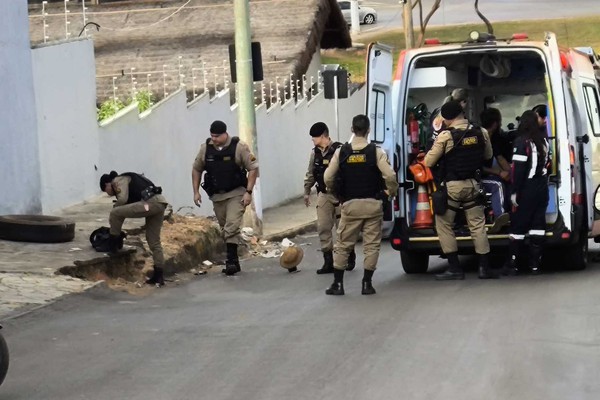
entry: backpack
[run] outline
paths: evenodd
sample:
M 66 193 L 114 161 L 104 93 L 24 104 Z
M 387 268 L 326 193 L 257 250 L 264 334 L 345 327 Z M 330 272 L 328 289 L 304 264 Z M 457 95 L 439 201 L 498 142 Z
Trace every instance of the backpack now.
M 92 246 L 96 251 L 101 252 L 106 252 L 110 251 L 109 241 L 110 237 L 110 228 L 103 226 L 93 231 L 90 236 L 90 242 Z M 117 247 L 117 249 L 122 249 L 124 240 L 126 236 L 125 232 L 121 232 Z

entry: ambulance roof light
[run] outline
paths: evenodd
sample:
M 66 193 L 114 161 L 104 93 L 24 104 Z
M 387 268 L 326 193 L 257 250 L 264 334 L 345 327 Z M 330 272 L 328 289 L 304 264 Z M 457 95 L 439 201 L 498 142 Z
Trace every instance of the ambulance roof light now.
M 489 33 L 481 32 L 477 31 L 474 31 L 470 32 L 469 37 L 472 42 L 480 42 L 484 43 L 489 41 L 493 41 L 496 39 L 494 35 Z
M 440 45 L 441 43 L 441 41 L 439 39 L 435 38 L 431 38 L 429 39 L 425 39 L 424 44 L 427 45 Z
M 527 40 L 529 39 L 527 33 L 515 33 L 512 35 L 512 39 L 515 40 Z

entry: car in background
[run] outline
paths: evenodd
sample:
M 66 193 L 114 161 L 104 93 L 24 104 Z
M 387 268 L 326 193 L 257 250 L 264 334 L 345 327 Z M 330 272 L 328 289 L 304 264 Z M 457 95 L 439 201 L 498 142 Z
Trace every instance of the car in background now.
M 359 6 L 359 20 L 361 24 L 367 24 L 369 25 L 375 23 L 377 20 L 377 13 L 375 9 L 369 7 Z M 338 1 L 338 5 L 339 5 L 343 15 L 348 24 L 351 24 L 351 1 Z

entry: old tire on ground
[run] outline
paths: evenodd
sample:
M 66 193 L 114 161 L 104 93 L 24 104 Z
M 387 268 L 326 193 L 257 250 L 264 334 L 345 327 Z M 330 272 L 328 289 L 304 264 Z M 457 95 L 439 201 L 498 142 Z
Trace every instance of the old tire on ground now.
M 67 242 L 73 240 L 75 233 L 75 222 L 58 217 L 41 215 L 6 215 L 0 217 L 0 239 L 15 241 L 49 243 Z
M 9 364 L 9 357 L 8 348 L 4 338 L 0 333 L 0 386 L 4 380 L 6 376 Z
M 400 251 L 401 261 L 405 273 L 410 274 L 414 274 L 423 273 L 427 272 L 429 260 L 429 255 L 425 253 L 410 251 L 402 250 Z

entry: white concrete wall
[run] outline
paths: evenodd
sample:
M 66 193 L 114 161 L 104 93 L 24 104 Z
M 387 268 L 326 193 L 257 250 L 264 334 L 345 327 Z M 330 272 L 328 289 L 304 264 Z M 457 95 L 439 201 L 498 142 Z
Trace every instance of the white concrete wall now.
M 36 116 L 31 55 L 30 50 L 27 2 L 23 1 L 0 1 L 0 87 L 3 93 L 0 98 L 0 179 L 2 186 L 0 193 L 0 214 L 27 213 L 36 213 L 41 211 L 40 168 L 38 153 Z
M 98 164 L 99 154 L 98 133 L 95 108 L 96 100 L 95 86 L 91 84 L 95 79 L 95 64 L 92 40 L 79 40 L 37 48 L 32 51 L 35 92 L 37 108 L 39 155 L 41 170 L 42 212 L 49 213 L 92 196 L 98 192 L 98 174 L 95 168 Z

